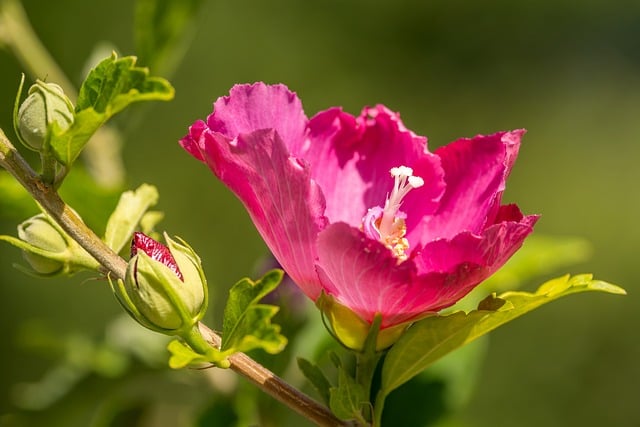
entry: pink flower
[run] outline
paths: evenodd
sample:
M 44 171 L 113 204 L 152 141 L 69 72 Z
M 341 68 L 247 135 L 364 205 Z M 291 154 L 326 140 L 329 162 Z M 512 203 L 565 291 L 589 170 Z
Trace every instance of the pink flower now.
M 538 216 L 524 216 L 516 205 L 500 205 L 505 183 L 517 155 L 523 130 L 458 140 L 431 153 L 426 148 L 427 139 L 405 128 L 398 115 L 381 105 L 365 108 L 357 118 L 333 107 L 307 120 L 298 97 L 284 86 L 257 84 L 233 86 L 229 96 L 218 99 L 206 122 L 196 121 L 180 143 L 191 155 L 205 163 L 243 202 L 258 230 L 281 265 L 308 297 L 316 301 L 325 293 L 340 307 L 347 308 L 368 325 L 380 314 L 382 330 L 412 321 L 453 304 L 502 266 L 521 245 L 537 220 Z

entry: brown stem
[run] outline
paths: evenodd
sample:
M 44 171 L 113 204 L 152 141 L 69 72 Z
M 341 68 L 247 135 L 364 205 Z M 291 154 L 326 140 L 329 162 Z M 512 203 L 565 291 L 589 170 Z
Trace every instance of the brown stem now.
M 66 205 L 52 186 L 43 182 L 37 174 L 17 151 L 0 128 L 0 165 L 13 175 L 33 197 L 62 228 L 102 265 L 105 272 L 117 279 L 124 279 L 127 267 L 127 263 L 105 244 L 92 230 L 88 228 L 76 213 Z M 265 392 L 305 417 L 321 426 L 349 426 L 350 424 L 335 417 L 329 409 L 307 396 L 243 353 L 237 353 L 229 357 L 231 369 L 245 377 Z M 199 326 L 204 337 L 216 347 L 220 347 L 221 337 L 201 322 Z

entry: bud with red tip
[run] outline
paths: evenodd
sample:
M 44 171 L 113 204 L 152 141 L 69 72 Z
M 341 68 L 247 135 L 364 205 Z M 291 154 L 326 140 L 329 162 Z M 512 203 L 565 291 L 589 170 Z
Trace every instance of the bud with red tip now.
M 203 317 L 207 307 L 207 286 L 199 257 L 185 242 L 178 243 L 165 234 L 166 246 L 141 233 L 135 233 L 133 238 L 131 256 L 124 281 L 118 280 L 117 286 L 111 285 L 119 301 L 132 317 L 147 328 L 170 335 L 179 335 L 191 330 L 196 323 Z

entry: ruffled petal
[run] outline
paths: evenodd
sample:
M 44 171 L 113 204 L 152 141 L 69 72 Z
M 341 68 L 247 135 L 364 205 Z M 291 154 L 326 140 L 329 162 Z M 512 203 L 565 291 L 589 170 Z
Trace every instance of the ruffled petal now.
M 332 223 L 342 221 L 357 227 L 369 208 L 384 205 L 387 194 L 393 186 L 393 180 L 389 174 L 390 168 L 402 165 L 412 167 L 417 174 L 422 174 L 428 184 L 405 199 L 406 206 L 419 212 L 416 219 L 421 215 L 433 212 L 444 189 L 439 158 L 426 150 L 426 138 L 418 136 L 405 128 L 398 115 L 380 104 L 372 108 L 365 108 L 359 117 L 355 118 L 336 107 L 319 113 L 310 120 L 308 126 L 307 143 L 301 149 L 298 155 L 309 161 L 314 178 L 322 189 L 327 201 L 327 216 Z
M 436 273 L 418 276 L 415 265 L 410 261 L 399 263 L 387 248 L 377 241 L 366 238 L 359 230 L 344 223 L 339 223 L 331 225 L 321 232 L 318 239 L 318 274 L 326 293 L 333 296 L 339 303 L 348 307 L 366 321 L 371 323 L 377 312 L 382 315 L 382 328 L 388 327 L 413 320 L 441 306 L 441 298 L 449 293 L 446 286 L 449 279 L 449 273 Z
M 524 217 L 520 214 L 517 221 L 507 221 L 494 224 L 483 231 L 481 235 L 476 235 L 468 231 L 462 232 L 451 239 L 440 239 L 427 244 L 412 260 L 415 264 L 419 274 L 445 273 L 447 276 L 446 287 L 438 298 L 440 307 L 433 307 L 439 309 L 451 305 L 464 296 L 483 280 L 487 278 L 500 268 L 521 246 L 526 238 L 532 231 L 538 216 L 534 215 Z M 503 213 L 515 219 L 517 207 L 511 204 Z M 468 265 L 476 266 L 471 276 Z M 467 270 L 464 274 L 460 273 Z
M 478 234 L 486 224 L 487 219 L 499 204 L 499 199 L 505 187 L 505 181 L 518 150 L 520 133 L 502 132 L 487 136 L 477 136 L 471 139 L 460 139 L 446 146 L 440 148 L 435 152 L 441 159 L 445 177 L 446 188 L 438 209 L 432 216 L 426 217 L 420 228 L 420 243 L 424 245 L 430 241 L 442 238 L 451 238 L 464 229 Z
M 204 163 L 204 159 L 201 153 L 200 141 L 203 133 L 207 128 L 206 122 L 199 120 L 189 127 L 189 133 L 179 141 L 179 144 L 189 153 L 194 157 Z
M 214 104 L 214 109 L 207 119 L 207 125 L 212 131 L 220 133 L 232 139 L 241 134 L 263 129 L 275 129 L 287 148 L 288 153 L 295 153 L 296 147 L 302 143 L 304 136 L 307 120 L 300 101 L 298 97 L 284 85 L 267 85 L 263 83 L 235 85 L 231 90 L 229 95 L 218 99 Z
M 216 176 L 236 194 L 245 206 L 258 230 L 277 260 L 303 291 L 314 300 L 319 296 L 321 288 L 316 275 L 314 264 L 316 257 L 315 244 L 318 232 L 326 226 L 324 214 L 325 204 L 322 192 L 311 178 L 308 166 L 289 156 L 284 143 L 275 130 L 261 130 L 248 134 L 240 134 L 237 139 L 230 140 L 220 133 L 206 132 L 201 143 L 205 160 Z

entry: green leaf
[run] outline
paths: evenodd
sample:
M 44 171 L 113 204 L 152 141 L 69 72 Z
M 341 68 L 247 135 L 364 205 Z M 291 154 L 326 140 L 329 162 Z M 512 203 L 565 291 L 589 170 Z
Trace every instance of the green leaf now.
M 445 355 L 502 325 L 540 306 L 563 296 L 586 291 L 598 291 L 622 295 L 626 294 L 623 288 L 601 281 L 592 279 L 592 275 L 586 274 L 572 277 L 567 275 L 544 283 L 535 293 L 523 292 L 506 292 L 497 297 L 494 293 L 481 301 L 476 310 L 467 313 L 460 311 L 447 315 L 429 317 L 413 324 L 388 352 L 382 371 L 382 382 L 380 394 L 382 398 Z
M 319 367 L 306 359 L 302 358 L 297 358 L 298 367 L 307 379 L 314 387 L 318 392 L 325 404 L 330 404 L 330 392 L 331 384 Z
M 197 353 L 181 341 L 176 339 L 171 341 L 168 345 L 167 348 L 171 355 L 169 361 L 169 366 L 174 369 L 180 369 L 190 365 L 197 364 L 208 363 L 209 359 L 205 356 Z
M 107 245 L 117 253 L 121 251 L 126 244 L 130 242 L 134 231 L 145 215 L 148 209 L 156 204 L 158 200 L 158 192 L 155 186 L 147 184 L 143 184 L 134 191 L 123 192 L 115 209 L 111 215 L 107 223 L 104 240 Z
M 268 272 L 259 280 L 254 282 L 247 278 L 242 279 L 231 288 L 229 298 L 224 312 L 223 331 L 221 350 L 225 352 L 245 352 L 257 348 L 261 348 L 272 354 L 280 352 L 285 346 L 287 341 L 285 337 L 280 334 L 280 326 L 271 323 L 271 319 L 278 312 L 278 307 L 259 303 L 264 296 L 276 288 L 282 279 L 284 273 L 280 270 L 273 270 Z
M 104 59 L 95 68 L 91 70 L 81 87 L 74 115 L 74 122 L 66 131 L 59 128 L 54 121 L 50 143 L 54 155 L 58 161 L 67 166 L 72 164 L 95 131 L 110 118 L 134 102 L 156 100 L 171 100 L 174 95 L 174 89 L 167 80 L 157 77 L 150 77 L 148 69 L 135 66 L 136 58 L 131 56 L 118 58 L 114 52 L 111 57 Z
M 354 419 L 363 420 L 362 412 L 363 406 L 367 404 L 367 393 L 362 385 L 357 383 L 342 367 L 338 373 L 338 386 L 330 388 L 330 399 L 329 406 L 333 413 L 339 418 L 346 420 Z
M 135 16 L 135 34 L 136 50 L 141 62 L 155 70 L 163 70 L 171 69 L 183 54 L 188 46 L 189 35 L 193 34 L 196 27 L 193 22 L 202 3 L 202 0 L 167 1 L 163 0 L 137 0 Z

